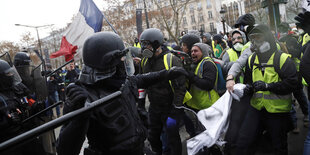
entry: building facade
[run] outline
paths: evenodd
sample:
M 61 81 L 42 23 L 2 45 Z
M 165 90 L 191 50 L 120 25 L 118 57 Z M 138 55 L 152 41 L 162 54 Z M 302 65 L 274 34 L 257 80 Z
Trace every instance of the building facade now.
M 145 4 L 147 9 L 149 25 L 149 27 L 157 28 L 161 30 L 167 40 L 171 40 L 175 39 L 171 36 L 179 37 L 181 32 L 191 30 L 197 30 L 203 33 L 203 32 L 218 33 L 218 25 L 220 25 L 221 19 L 220 15 L 221 5 L 221 0 L 178 0 L 173 1 L 153 0 L 145 0 Z M 143 9 L 142 21 L 142 25 L 143 29 L 147 28 L 145 16 L 144 5 L 144 0 L 129 0 L 124 2 L 123 6 L 116 7 L 113 9 L 109 9 L 109 11 L 104 11 L 104 13 L 118 32 L 118 34 L 129 44 L 133 44 L 134 37 L 137 37 L 136 16 L 136 9 Z M 103 27 L 103 31 L 111 30 L 110 26 L 104 22 Z M 177 12 L 178 16 L 177 18 L 175 14 Z M 178 9 L 178 11 L 174 11 Z

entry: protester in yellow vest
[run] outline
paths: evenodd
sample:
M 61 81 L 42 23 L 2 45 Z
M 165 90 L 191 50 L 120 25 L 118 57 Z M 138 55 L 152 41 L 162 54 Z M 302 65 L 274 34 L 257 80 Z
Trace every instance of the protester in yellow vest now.
M 135 39 L 134 47 L 141 48 L 141 46 L 139 42 L 139 40 L 140 39 L 136 38 Z
M 238 137 L 237 144 L 236 154 L 255 154 L 249 149 L 253 144 L 256 138 L 260 136 L 265 129 L 270 134 L 274 154 L 288 154 L 287 139 L 287 132 L 289 131 L 290 121 L 289 111 L 291 110 L 291 105 L 292 99 L 291 95 L 298 81 L 297 78 L 296 68 L 292 60 L 290 59 L 288 54 L 282 53 L 277 53 L 277 49 L 275 40 L 268 26 L 264 25 L 256 25 L 250 33 L 249 38 L 253 45 L 254 54 L 249 57 L 247 62 L 245 76 L 248 84 L 245 90 L 245 94 L 253 94 L 251 101 L 251 105 L 248 110 L 244 121 L 239 132 L 240 133 Z
M 234 30 L 232 33 L 232 41 L 233 47 L 227 50 L 225 54 L 223 56 L 222 60 L 225 62 L 235 62 L 239 57 L 242 52 L 241 51 L 244 45 L 247 42 L 246 39 L 245 33 L 239 30 Z
M 219 97 L 218 93 L 215 91 L 218 75 L 217 68 L 215 64 L 208 54 L 211 50 L 210 46 L 207 45 L 203 43 L 195 43 L 192 48 L 191 51 L 191 55 L 193 62 L 193 64 L 196 66 L 193 68 L 193 72 L 189 72 L 189 76 L 190 94 L 192 95 L 192 99 L 190 100 L 186 103 L 187 105 L 195 110 L 201 110 L 209 107 L 214 103 L 216 102 Z

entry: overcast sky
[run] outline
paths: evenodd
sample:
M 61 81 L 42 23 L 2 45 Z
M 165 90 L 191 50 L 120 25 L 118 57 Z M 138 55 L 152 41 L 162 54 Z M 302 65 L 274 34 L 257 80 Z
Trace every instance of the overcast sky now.
M 55 29 L 62 28 L 66 26 L 66 24 L 70 22 L 73 15 L 77 14 L 79 9 L 80 4 L 80 0 L 0 0 L 0 41 L 9 40 L 7 41 L 19 42 L 22 34 L 28 31 L 31 32 L 32 36 L 37 40 L 36 32 L 34 28 L 27 28 L 19 26 L 15 26 L 15 24 L 21 24 L 25 25 L 38 26 L 50 24 L 54 24 L 53 28 Z M 49 26 L 48 28 L 40 28 L 39 31 L 40 38 L 46 37 L 51 30 Z M 96 4 L 99 9 L 103 11 L 104 4 L 104 0 L 93 0 Z

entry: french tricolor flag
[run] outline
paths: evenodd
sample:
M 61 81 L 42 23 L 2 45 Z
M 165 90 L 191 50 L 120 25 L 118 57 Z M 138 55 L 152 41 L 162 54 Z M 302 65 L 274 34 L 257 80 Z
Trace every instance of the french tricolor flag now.
M 63 36 L 62 38 L 60 50 L 55 52 L 50 55 L 50 58 L 55 58 L 64 55 L 66 61 L 69 61 L 74 58 L 74 54 L 76 59 L 78 59 L 82 58 L 82 50 L 84 42 L 87 38 L 96 32 L 102 31 L 101 30 L 102 26 L 103 16 L 102 12 L 98 9 L 95 3 L 91 0 L 81 0 L 81 3 L 79 11 L 73 22 L 70 24 L 69 28 L 65 31 Z

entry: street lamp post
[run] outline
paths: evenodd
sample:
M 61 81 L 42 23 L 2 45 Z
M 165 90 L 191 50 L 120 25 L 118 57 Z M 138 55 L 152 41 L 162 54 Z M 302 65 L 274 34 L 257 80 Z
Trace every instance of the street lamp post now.
M 221 17 L 221 21 L 223 25 L 224 36 L 226 34 L 225 23 L 225 15 L 226 11 L 222 6 L 220 11 Z
M 42 50 L 41 43 L 39 35 L 38 28 L 41 28 L 54 25 L 54 24 L 45 25 L 39 26 L 35 26 L 25 25 L 19 24 L 15 24 L 15 26 L 20 26 L 32 28 L 35 28 L 36 29 L 38 44 L 39 44 L 40 54 L 43 60 L 44 60 L 43 57 L 43 51 Z M 41 62 L 43 63 L 43 67 L 45 71 L 46 70 L 45 61 Z

